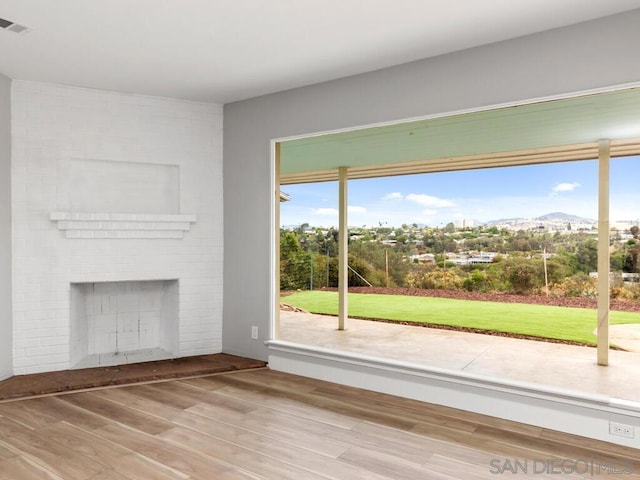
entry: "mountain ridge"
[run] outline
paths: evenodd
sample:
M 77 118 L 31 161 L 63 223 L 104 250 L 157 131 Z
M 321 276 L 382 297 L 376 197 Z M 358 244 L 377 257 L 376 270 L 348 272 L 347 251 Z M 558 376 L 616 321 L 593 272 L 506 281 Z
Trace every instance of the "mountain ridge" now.
M 534 218 L 520 217 L 506 218 L 491 220 L 485 223 L 485 225 L 494 225 L 506 223 L 516 223 L 530 221 L 540 221 L 538 222 L 551 221 L 569 222 L 580 223 L 596 223 L 596 220 L 562 212 L 552 212 Z

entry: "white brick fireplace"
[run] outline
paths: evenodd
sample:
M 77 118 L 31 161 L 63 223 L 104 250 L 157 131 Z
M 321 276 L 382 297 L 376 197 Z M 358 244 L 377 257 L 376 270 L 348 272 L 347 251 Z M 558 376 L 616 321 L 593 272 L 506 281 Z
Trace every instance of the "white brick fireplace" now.
M 155 280 L 147 281 L 76 283 L 71 285 L 70 322 L 70 362 L 73 367 L 90 367 L 171 358 L 179 355 L 179 307 L 178 280 Z
M 21 374 L 217 352 L 221 351 L 222 277 L 222 106 L 196 103 L 18 81 L 12 83 L 12 188 L 14 351 L 14 374 Z

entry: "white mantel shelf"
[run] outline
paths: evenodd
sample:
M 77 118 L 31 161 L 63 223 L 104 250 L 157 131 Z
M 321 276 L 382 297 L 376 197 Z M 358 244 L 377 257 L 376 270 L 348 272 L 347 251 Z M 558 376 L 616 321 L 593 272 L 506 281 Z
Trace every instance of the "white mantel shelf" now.
M 51 212 L 49 220 L 57 222 L 58 229 L 65 232 L 65 238 L 74 239 L 182 239 L 185 232 L 189 231 L 192 223 L 196 223 L 196 216 L 191 214 L 149 214 L 127 213 L 98 213 L 76 212 Z

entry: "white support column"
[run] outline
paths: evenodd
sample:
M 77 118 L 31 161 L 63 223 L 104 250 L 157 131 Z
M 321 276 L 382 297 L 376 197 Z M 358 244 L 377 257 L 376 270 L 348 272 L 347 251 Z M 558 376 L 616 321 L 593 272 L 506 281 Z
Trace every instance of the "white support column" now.
M 280 339 L 280 254 L 281 256 L 280 247 L 280 143 L 275 143 L 274 182 L 274 239 L 274 252 L 275 258 L 274 267 L 275 271 L 274 286 L 274 324 L 273 339 Z
M 338 288 L 339 292 L 339 305 L 338 330 L 344 330 L 347 316 L 348 316 L 348 301 L 347 297 L 348 291 L 348 226 L 347 209 L 348 202 L 347 195 L 348 169 L 345 167 L 340 167 L 339 172 L 339 242 L 338 246 L 339 252 L 338 264 L 339 282 Z
M 609 207 L 609 189 L 610 177 L 609 173 L 610 155 L 610 140 L 600 140 L 598 151 L 598 160 L 599 168 L 598 183 L 599 187 L 598 194 L 598 280 L 597 284 L 598 298 L 597 304 L 598 308 L 597 341 L 597 365 L 608 366 L 609 346 L 609 313 L 610 303 L 609 299 L 610 267 L 609 238 L 610 230 Z

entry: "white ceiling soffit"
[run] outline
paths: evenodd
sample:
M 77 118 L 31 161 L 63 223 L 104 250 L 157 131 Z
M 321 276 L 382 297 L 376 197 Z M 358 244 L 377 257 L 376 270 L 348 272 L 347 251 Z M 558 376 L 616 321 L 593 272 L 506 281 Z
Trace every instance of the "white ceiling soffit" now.
M 581 22 L 639 8 L 639 0 L 276 0 L 1 0 L 0 18 L 29 28 L 21 35 L 0 28 L 0 72 L 10 78 L 183 99 L 224 103 L 352 75 Z
M 614 140 L 614 155 L 640 154 L 640 87 L 630 89 L 456 115 L 286 141 L 280 146 L 281 184 L 336 180 L 338 167 L 349 167 L 349 178 L 358 178 L 457 169 L 476 168 L 489 165 L 509 165 L 591 158 L 597 157 L 597 144 L 600 139 Z

